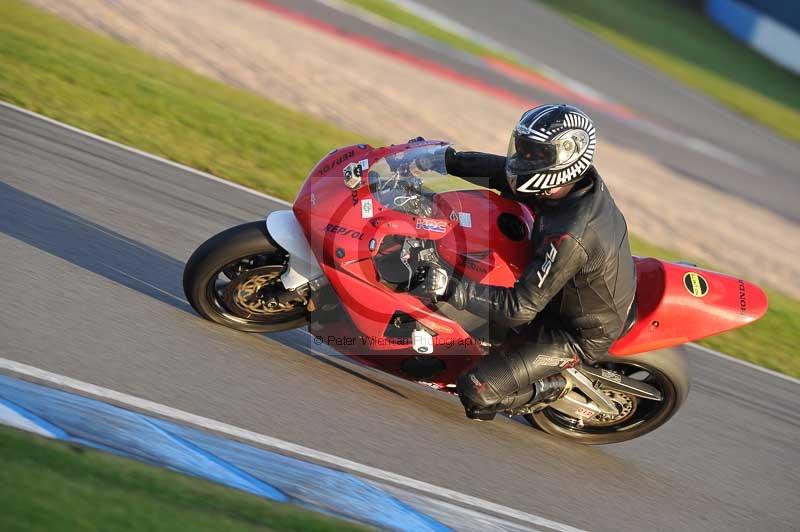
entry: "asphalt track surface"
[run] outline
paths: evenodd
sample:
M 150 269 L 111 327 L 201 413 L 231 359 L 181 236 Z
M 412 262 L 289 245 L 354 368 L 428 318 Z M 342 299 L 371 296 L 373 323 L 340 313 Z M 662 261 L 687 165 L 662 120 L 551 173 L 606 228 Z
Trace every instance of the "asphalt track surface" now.
M 624 105 L 644 119 L 633 122 L 587 105 L 581 105 L 591 112 L 603 137 L 652 157 L 678 173 L 752 202 L 795 222 L 800 221 L 797 202 L 800 197 L 800 145 L 785 140 L 624 55 L 547 8 L 531 0 L 505 0 L 494 2 L 479 0 L 415 0 L 469 29 L 477 32 L 537 63 L 545 65 L 596 90 L 613 101 Z M 438 63 L 536 102 L 563 101 L 563 95 L 538 89 L 502 74 L 480 62 L 439 46 L 415 40 L 368 23 L 337 7 L 337 0 L 262 0 L 267 4 L 276 4 L 347 31 L 364 35 L 391 47 Z
M 5 107 L 0 107 L 0 310 L 0 357 L 16 361 L 454 490 L 588 530 L 796 530 L 798 522 L 800 384 L 690 347 L 688 353 L 696 379 L 687 405 L 668 425 L 634 442 L 595 448 L 559 441 L 510 418 L 484 424 L 467 421 L 454 397 L 359 366 L 314 345 L 307 333 L 298 331 L 267 336 L 238 333 L 201 320 L 187 305 L 181 289 L 182 267 L 192 250 L 211 234 L 240 222 L 262 218 L 267 211 L 285 206 L 266 198 L 108 144 Z

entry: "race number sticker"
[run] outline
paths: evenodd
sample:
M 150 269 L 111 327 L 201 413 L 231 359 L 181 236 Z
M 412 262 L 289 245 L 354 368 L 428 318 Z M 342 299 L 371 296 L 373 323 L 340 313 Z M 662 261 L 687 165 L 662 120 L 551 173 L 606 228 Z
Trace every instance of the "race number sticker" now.
M 361 168 L 362 171 L 367 171 L 369 167 L 369 163 L 368 159 L 361 159 L 358 164 Z
M 373 217 L 373 206 L 372 199 L 362 199 L 361 202 L 361 215 L 362 219 L 367 219 Z

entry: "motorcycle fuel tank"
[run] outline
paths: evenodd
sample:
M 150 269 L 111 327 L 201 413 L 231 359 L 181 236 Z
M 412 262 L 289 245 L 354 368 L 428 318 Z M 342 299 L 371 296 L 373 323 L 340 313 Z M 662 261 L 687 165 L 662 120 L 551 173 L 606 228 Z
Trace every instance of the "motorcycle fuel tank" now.
M 445 192 L 437 198 L 444 215 L 458 222 L 452 231 L 436 242 L 438 254 L 460 274 L 469 279 L 494 286 L 512 286 L 532 257 L 531 237 L 534 217 L 528 208 L 517 202 L 506 199 L 489 190 L 477 189 Z M 448 205 L 459 205 L 460 210 L 448 209 Z

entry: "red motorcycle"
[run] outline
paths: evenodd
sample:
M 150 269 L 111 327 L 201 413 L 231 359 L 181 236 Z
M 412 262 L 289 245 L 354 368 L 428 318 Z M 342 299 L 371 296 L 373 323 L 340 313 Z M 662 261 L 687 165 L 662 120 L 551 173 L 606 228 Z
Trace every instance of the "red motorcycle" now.
M 512 286 L 531 259 L 534 215 L 526 206 L 446 174 L 444 163 L 445 142 L 418 142 L 375 149 L 363 144 L 334 150 L 316 165 L 302 187 L 291 210 L 273 211 L 262 221 L 239 225 L 210 238 L 195 251 L 184 268 L 184 289 L 190 304 L 206 319 L 244 332 L 273 332 L 308 326 L 316 344 L 323 343 L 374 368 L 451 393 L 459 376 L 492 350 L 503 350 L 503 342 L 481 317 L 414 293 L 429 263 L 439 263 L 456 275 L 497 286 Z M 506 413 L 523 416 L 548 433 L 590 444 L 622 442 L 650 432 L 672 417 L 688 396 L 690 378 L 685 361 L 672 347 L 748 324 L 765 314 L 768 302 L 763 291 L 752 283 L 686 264 L 636 257 L 637 289 L 635 308 L 623 334 L 602 361 L 562 370 L 568 384 L 561 394 L 543 403 L 526 405 Z

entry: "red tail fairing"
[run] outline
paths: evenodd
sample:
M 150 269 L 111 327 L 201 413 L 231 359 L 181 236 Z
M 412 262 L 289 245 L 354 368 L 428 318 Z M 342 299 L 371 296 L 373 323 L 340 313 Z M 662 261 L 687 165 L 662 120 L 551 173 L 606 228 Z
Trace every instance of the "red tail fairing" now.
M 637 320 L 633 328 L 612 346 L 611 353 L 615 355 L 629 355 L 676 345 L 699 339 L 739 327 L 759 319 L 766 312 L 768 304 L 766 294 L 754 284 L 709 270 L 647 258 L 637 258 Z

